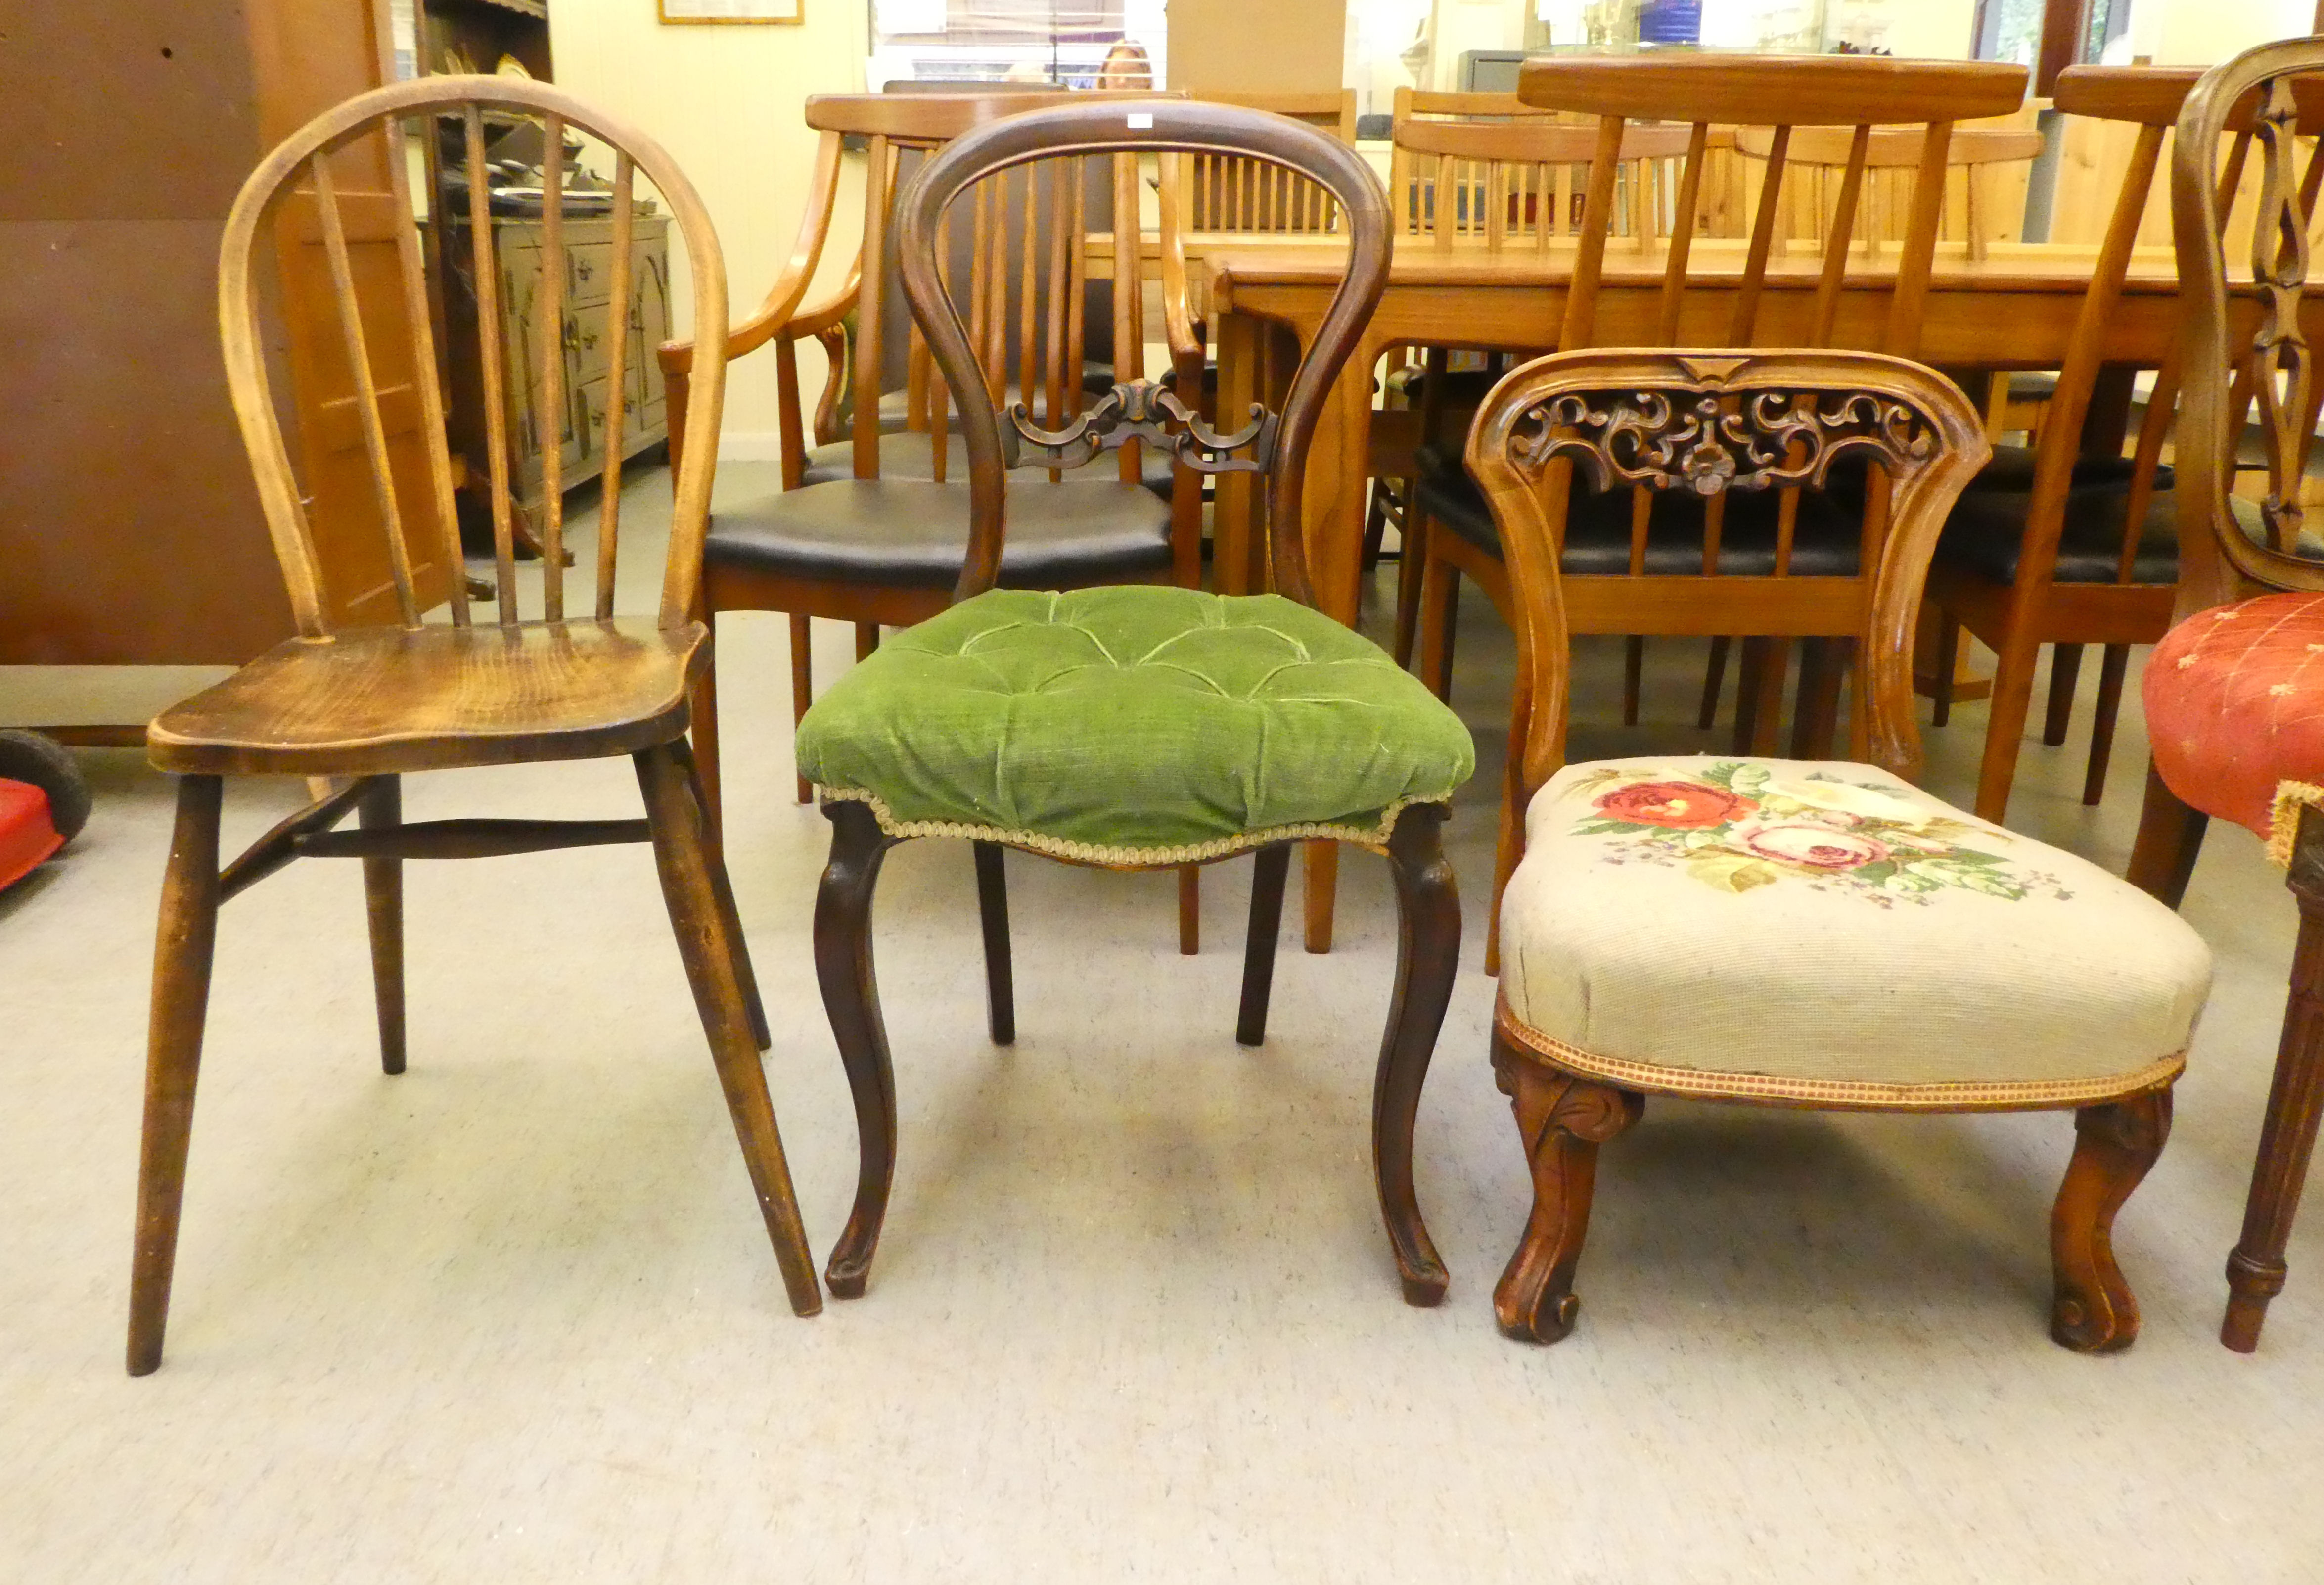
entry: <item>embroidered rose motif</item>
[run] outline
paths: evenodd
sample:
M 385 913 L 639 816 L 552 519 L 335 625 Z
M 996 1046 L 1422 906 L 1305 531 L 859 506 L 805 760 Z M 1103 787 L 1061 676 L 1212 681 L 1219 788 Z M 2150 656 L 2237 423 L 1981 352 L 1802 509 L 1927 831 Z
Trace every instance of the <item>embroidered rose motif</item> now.
M 1662 781 L 1636 783 L 1611 791 L 1596 801 L 1596 807 L 1606 819 L 1681 830 L 1704 829 L 1724 825 L 1750 813 L 1756 807 L 1753 802 L 1725 788 L 1694 781 Z
M 1737 825 L 1729 839 L 1756 857 L 1803 865 L 1821 869 L 1847 870 L 1890 857 L 1891 848 L 1880 842 L 1825 822 L 1796 820 L 1759 820 Z
M 1851 816 L 1849 823 L 1869 820 L 1914 830 L 1928 825 L 1934 815 L 1924 806 L 1877 789 L 1836 781 L 1805 778 L 1769 778 L 1763 801 L 1788 801 L 1808 810 Z

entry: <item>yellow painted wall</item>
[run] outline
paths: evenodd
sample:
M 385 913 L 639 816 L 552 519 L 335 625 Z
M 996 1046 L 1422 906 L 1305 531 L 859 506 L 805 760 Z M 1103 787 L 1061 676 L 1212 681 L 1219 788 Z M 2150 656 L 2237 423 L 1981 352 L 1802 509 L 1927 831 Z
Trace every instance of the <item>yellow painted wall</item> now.
M 551 9 L 555 72 L 560 85 L 638 124 L 660 140 L 702 192 L 718 232 L 728 268 L 731 313 L 743 319 L 770 289 L 796 235 L 816 140 L 801 119 L 801 103 L 812 93 L 861 91 L 867 25 L 862 0 L 808 0 L 803 26 L 659 24 L 652 0 L 559 0 Z M 731 457 L 776 457 L 778 420 L 771 348 L 737 362 L 729 381 L 722 453 Z M 852 255 L 862 195 L 858 186 L 840 196 L 841 217 L 829 255 Z M 821 386 L 820 354 L 810 345 L 800 357 L 809 412 Z M 690 323 L 690 304 L 679 303 L 680 323 Z

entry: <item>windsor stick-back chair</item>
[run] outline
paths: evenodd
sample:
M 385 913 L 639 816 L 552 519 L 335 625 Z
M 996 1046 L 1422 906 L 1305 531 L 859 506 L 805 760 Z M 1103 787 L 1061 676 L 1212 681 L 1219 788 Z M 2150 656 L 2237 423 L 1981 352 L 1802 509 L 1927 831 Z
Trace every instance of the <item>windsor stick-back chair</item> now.
M 1945 161 L 1960 197 L 1957 203 L 1949 192 L 1938 222 L 1940 242 L 1960 242 L 1971 260 L 1987 258 L 1992 236 L 1990 181 L 1997 167 L 2030 163 L 2043 152 L 2043 134 L 2032 128 L 1957 126 L 1950 138 Z M 1872 257 L 1901 241 L 1910 223 L 1912 181 L 1922 164 L 1923 139 L 1916 128 L 1876 128 L 1867 148 L 1851 245 Z M 1853 154 L 1853 135 L 1848 127 L 1795 127 L 1785 153 L 1795 178 L 1778 227 L 1777 243 L 1819 240 L 1821 220 L 1834 210 L 1837 183 L 1845 182 Z M 1734 147 L 1742 157 L 1746 183 L 1755 165 L 1763 165 L 1774 141 L 1774 128 L 1758 125 L 1737 131 Z
M 2074 1108 L 2077 1143 L 2052 1216 L 2052 1337 L 2077 1350 L 2126 1347 L 2138 1330 L 2136 1304 L 2111 1254 L 2111 1221 L 2163 1145 L 2173 1085 L 2209 982 L 2209 956 L 2192 931 L 2150 898 L 2085 861 L 1981 822 L 1920 792 L 1911 662 L 1922 581 L 1946 511 L 1987 450 L 1976 408 L 1935 370 L 1873 353 L 1605 351 L 1558 354 L 1513 372 L 1478 416 L 1467 456 L 1500 524 L 1516 590 L 1519 664 L 1508 793 L 1525 816 L 1522 854 L 1502 899 L 1502 958 L 1491 1055 L 1532 1168 L 1533 1213 L 1494 1298 L 1499 1325 L 1517 1339 L 1555 1342 L 1574 1324 L 1573 1274 L 1587 1231 L 1598 1146 L 1637 1123 L 1649 1094 L 1795 1108 L 1904 1112 Z M 1851 633 L 1859 656 L 1847 760 L 1685 755 L 1565 763 L 1572 636 L 1591 581 L 1562 570 L 1559 534 L 1581 473 L 1600 491 L 1626 487 L 1703 497 L 1824 483 L 1849 461 L 1875 479 L 1864 558 L 1855 576 L 1818 578 L 1813 615 L 1780 572 L 1699 571 L 1657 578 L 1674 607 L 1740 613 L 1745 630 Z
M 1195 153 L 1180 160 L 1182 201 L 1186 227 L 1196 232 L 1242 231 L 1283 234 L 1329 234 L 1337 227 L 1337 209 L 1328 190 L 1265 161 Z M 1351 145 L 1355 142 L 1356 98 L 1352 89 L 1276 93 L 1189 88 L 1194 101 L 1235 106 L 1285 116 L 1315 127 Z
M 2163 464 L 2180 385 L 2179 359 L 2167 359 L 2144 405 L 2131 457 L 2123 456 L 2123 432 L 2131 412 L 2130 370 L 2101 366 L 2097 350 L 2123 291 L 2166 139 L 2200 72 L 2191 69 L 2071 67 L 2060 75 L 2053 96 L 2061 114 L 2135 127 L 2127 163 L 2034 450 L 1991 471 L 1995 487 L 1964 495 L 1941 542 L 1929 583 L 1935 725 L 1948 721 L 1959 635 L 1965 626 L 1997 654 L 1975 808 L 1983 819 L 2005 820 L 2043 644 L 2052 654 L 2042 741 L 2061 746 L 2067 738 L 2084 644 L 2104 646 L 2082 799 L 2087 805 L 2101 801 L 2131 645 L 2155 643 L 2170 626 L 2178 576 L 2174 470 Z M 2246 168 L 2253 124 L 2247 112 L 2229 119 L 2221 190 L 2231 200 Z
M 2174 246 L 2186 311 L 2176 442 L 2179 621 L 2154 648 L 2142 683 L 2153 758 L 2129 877 L 2174 907 L 2185 893 L 2209 818 L 2226 818 L 2264 837 L 2299 906 L 2300 924 L 2277 1061 L 2253 1169 L 2242 1232 L 2226 1266 L 2230 1295 L 2219 1336 L 2230 1349 L 2255 1349 L 2269 1304 L 2287 1281 L 2285 1255 L 2324 1107 L 2324 737 L 2315 703 L 2324 687 L 2324 556 L 2308 517 L 2306 487 L 2324 390 L 2312 361 L 2320 304 L 2309 282 L 2323 165 L 2313 134 L 2324 126 L 2324 37 L 2265 43 L 2209 70 L 2186 97 L 2175 126 L 2171 177 Z M 2231 487 L 2255 431 L 2265 477 L 2260 502 L 2239 502 Z M 2229 228 L 2237 171 L 2249 160 L 2260 178 L 2248 233 Z M 2224 173 L 2218 166 L 2220 138 L 2233 130 Z
M 127 1355 L 132 1375 L 160 1365 L 219 904 L 301 856 L 362 859 L 384 1070 L 405 1069 L 401 864 L 409 859 L 490 857 L 576 846 L 650 841 L 694 996 L 794 1309 L 813 1314 L 821 1301 L 758 1054 L 770 1042 L 724 868 L 708 839 L 687 738 L 688 675 L 706 660 L 704 628 L 692 618 L 723 389 L 723 348 L 699 360 L 658 609 L 643 616 L 617 614 L 614 575 L 621 523 L 622 447 L 604 445 L 595 579 L 568 607 L 563 583 L 562 441 L 555 421 L 541 424 L 547 479 L 540 616 L 521 618 L 501 394 L 512 377 L 497 337 L 483 341 L 491 448 L 496 621 L 476 623 L 462 578 L 449 579 L 449 621 L 428 620 L 410 579 L 415 537 L 461 567 L 450 465 L 403 147 L 409 121 L 433 140 L 441 116 L 460 118 L 470 174 L 468 234 L 486 324 L 498 322 L 485 118 L 536 117 L 544 134 L 543 192 L 563 192 L 566 130 L 594 136 L 613 152 L 613 301 L 624 301 L 633 197 L 642 176 L 668 205 L 689 258 L 695 311 L 708 323 L 724 323 L 725 284 L 715 233 L 694 188 L 653 140 L 552 87 L 500 77 L 431 77 L 369 92 L 309 122 L 258 165 L 228 215 L 220 252 L 219 313 L 228 385 L 300 634 L 151 723 L 150 759 L 178 778 L 177 821 L 161 902 Z M 345 360 L 357 394 L 348 421 L 365 436 L 402 621 L 398 626 L 337 626 L 319 582 L 310 524 L 271 394 L 254 263 L 283 227 L 317 237 L 331 263 Z M 618 755 L 632 756 L 647 815 L 622 820 L 401 820 L 401 777 L 408 772 Z M 388 140 L 392 190 L 383 208 L 396 244 L 393 272 L 353 269 L 334 175 L 337 153 L 371 137 Z M 219 869 L 219 815 L 226 776 L 272 774 L 327 779 L 331 789 Z M 395 292 L 410 314 L 410 379 L 394 386 L 377 383 L 364 309 Z M 563 267 L 548 267 L 537 306 L 547 407 L 559 408 Z M 388 468 L 383 414 L 416 409 L 427 464 L 418 478 Z M 612 318 L 604 433 L 619 440 L 631 348 L 621 314 Z M 560 252 L 563 204 L 548 202 L 541 219 L 549 254 Z M 352 811 L 361 830 L 333 830 Z
M 1001 1043 L 1013 1038 L 1014 1013 L 1000 852 L 1007 847 L 1105 868 L 1148 869 L 1257 856 L 1237 1040 L 1262 1042 L 1288 856 L 1295 840 L 1351 840 L 1389 857 L 1402 918 L 1397 974 L 1375 1087 L 1373 1158 L 1383 1212 L 1407 1298 L 1434 1303 L 1447 1281 L 1421 1219 L 1411 1177 L 1412 1131 L 1421 1084 L 1452 987 L 1461 919 L 1437 830 L 1473 760 L 1466 728 L 1376 646 L 1313 608 L 1298 513 L 1309 440 L 1336 374 L 1354 351 L 1386 279 L 1391 236 L 1379 181 L 1347 145 L 1292 121 L 1232 107 L 1158 101 L 1140 107 L 1076 105 L 1014 116 L 954 141 L 924 168 L 900 206 L 905 291 L 963 417 L 973 507 L 968 552 L 945 613 L 885 644 L 816 701 L 799 732 L 800 766 L 819 786 L 835 837 L 816 912 L 816 959 L 823 994 L 855 1098 L 862 1157 L 854 1210 L 826 1269 L 834 1293 L 860 1293 L 881 1232 L 894 1170 L 895 1083 L 871 960 L 870 909 L 884 853 L 899 841 L 930 834 L 970 839 L 992 856 L 984 923 L 990 1033 Z M 1224 414 L 1231 432 L 1212 430 L 1169 382 L 1129 382 L 1056 430 L 1043 425 L 1021 400 L 998 412 L 959 291 L 937 264 L 944 218 L 973 204 L 975 190 L 1053 160 L 1147 154 L 1263 159 L 1330 190 L 1348 239 L 1347 269 L 1280 411 Z M 1049 595 L 1000 588 L 1023 494 L 1045 489 L 1038 469 L 1077 468 L 1136 438 L 1165 449 L 1194 470 L 1256 472 L 1269 503 L 1274 595 L 1235 597 L 1148 585 Z
M 1687 146 L 1671 211 L 1656 343 L 1670 347 L 1846 346 L 1913 353 L 1935 250 L 1953 122 L 2013 112 L 2023 100 L 2024 69 L 2005 63 L 1907 61 L 1862 57 L 1720 57 L 1535 60 L 1523 68 L 1519 93 L 1529 104 L 1593 116 L 1601 158 L 1593 162 L 1560 329 L 1561 351 L 1591 346 L 1598 287 L 1611 239 L 1618 168 L 1612 157 L 1635 120 L 1684 117 Z M 1701 721 L 1711 724 L 1723 683 L 1726 651 L 1718 599 L 1665 601 L 1663 574 L 1773 572 L 1792 599 L 1788 611 L 1745 639 L 1736 728 L 1738 749 L 1773 752 L 1791 637 L 1846 640 L 1849 629 L 1819 611 L 1821 580 L 1856 577 L 1864 546 L 1878 539 L 1877 505 L 1856 501 L 1844 474 L 1831 492 L 1774 491 L 1659 503 L 1646 491 L 1584 499 L 1563 532 L 1570 616 L 1580 633 L 1700 635 L 1713 639 Z M 1421 675 L 1441 696 L 1448 687 L 1458 577 L 1478 580 L 1508 619 L 1512 598 L 1494 521 L 1476 484 L 1451 462 L 1424 476 L 1415 499 L 1426 560 L 1417 641 Z M 1911 123 L 1921 144 L 1905 240 L 1876 267 L 1894 274 L 1885 314 L 1859 295 L 1840 313 L 1864 179 L 1877 127 Z M 1775 249 L 1793 131 L 1825 125 L 1849 128 L 1851 152 L 1813 259 L 1794 259 Z M 1696 255 L 1701 192 L 1714 125 L 1773 128 L 1742 257 L 1728 243 Z M 1794 736 L 1795 753 L 1829 739 L 1846 658 L 1840 641 L 1807 647 Z M 1740 273 L 1723 321 L 1687 294 L 1693 271 L 1714 267 Z M 1495 891 L 1515 860 L 1520 810 L 1504 802 Z M 1623 717 L 1636 721 L 1642 654 L 1634 642 L 1626 658 Z M 1488 968 L 1498 965 L 1497 937 L 1488 933 Z

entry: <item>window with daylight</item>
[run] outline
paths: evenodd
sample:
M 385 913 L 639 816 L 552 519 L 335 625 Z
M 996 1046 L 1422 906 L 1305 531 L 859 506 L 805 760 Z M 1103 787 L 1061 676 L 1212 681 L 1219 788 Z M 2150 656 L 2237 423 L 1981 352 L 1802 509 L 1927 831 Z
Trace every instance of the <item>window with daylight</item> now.
M 872 0 L 868 84 L 877 89 L 894 79 L 1028 81 L 1075 88 L 1137 88 L 1159 86 L 1164 80 L 1165 0 Z

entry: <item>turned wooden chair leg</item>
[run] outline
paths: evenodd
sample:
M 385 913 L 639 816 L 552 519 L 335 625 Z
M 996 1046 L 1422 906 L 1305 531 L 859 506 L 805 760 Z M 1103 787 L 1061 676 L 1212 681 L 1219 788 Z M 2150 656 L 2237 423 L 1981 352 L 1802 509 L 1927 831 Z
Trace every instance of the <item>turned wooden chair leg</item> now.
M 223 782 L 217 776 L 187 776 L 180 778 L 175 827 L 161 893 L 149 1028 L 149 1046 L 127 1346 L 127 1370 L 134 1376 L 152 1373 L 161 1360 L 219 906 L 218 835 Z
M 2109 644 L 2103 647 L 2099 683 L 2082 800 L 2086 806 L 2096 806 L 2102 802 L 2129 657 L 2128 644 Z
M 711 872 L 712 851 L 704 841 L 685 756 L 669 744 L 633 755 L 666 905 L 746 1163 L 794 1312 L 804 1317 L 820 1312 L 822 1298 L 761 1061 L 734 969 L 740 943 L 732 937 Z
M 2324 1108 L 2324 819 L 2303 809 L 2290 885 L 2299 903 L 2301 919 L 2275 1071 L 2254 1165 L 2242 1234 L 2226 1266 L 2230 1295 L 2220 1334 L 2224 1346 L 2246 1354 L 2255 1349 L 2269 1302 L 2284 1286 L 2288 1270 L 2284 1256 Z
M 1201 867 L 1196 864 L 1179 867 L 1176 875 L 1176 887 L 1178 908 L 1179 952 L 1185 956 L 1199 956 L 1201 934 Z
M 1373 1149 L 1376 1185 L 1405 1297 L 1409 1304 L 1427 1307 L 1442 1302 L 1450 1278 L 1427 1232 L 1417 1201 L 1413 1169 L 1413 1144 L 1419 1100 L 1457 972 L 1462 926 L 1456 881 L 1441 845 L 1441 826 L 1451 811 L 1443 803 L 1407 807 L 1390 834 L 1388 855 L 1398 898 L 1399 932 L 1397 975 L 1376 1077 L 1373 1107 Z
M 989 1037 L 994 1044 L 1010 1045 L 1015 1038 L 1012 964 L 1003 850 L 996 842 L 973 842 L 983 953 L 986 966 Z
M 875 622 L 859 622 L 854 625 L 855 646 L 855 657 L 858 662 L 867 659 L 875 653 L 881 640 L 881 625 Z
M 1715 727 L 1723 690 L 1732 642 L 1727 635 L 1711 637 L 1698 714 L 1698 729 L 1709 730 Z
M 2107 1352 L 2128 1347 L 2138 1334 L 2139 1316 L 2135 1300 L 2116 1261 L 2110 1236 L 2116 1213 L 2155 1162 L 2168 1136 L 2172 1119 L 2172 1093 L 2168 1087 L 2077 1111 L 2075 1148 L 2052 1211 L 2052 1230 L 2054 1293 L 2051 1331 L 2056 1342 L 2081 1352 Z
M 2163 781 L 2150 761 L 2139 825 L 2126 879 L 2175 910 L 2182 901 L 2200 852 L 2209 816 L 2182 802 Z
M 1285 892 L 1292 845 L 1279 842 L 1255 852 L 1244 969 L 1236 1031 L 1238 1043 L 1255 1047 L 1264 1043 Z
M 401 861 L 392 857 L 367 857 L 362 860 L 383 1071 L 394 1076 L 405 1072 L 407 1053 L 403 920 L 403 883 Z M 363 830 L 391 828 L 401 824 L 401 777 L 390 774 L 374 778 L 358 804 L 358 822 Z
M 792 702 L 795 732 L 813 702 L 813 680 L 810 617 L 792 613 L 788 617 Z M 796 778 L 796 798 L 798 804 L 811 804 L 814 800 L 813 784 L 803 774 Z M 703 718 L 697 713 L 697 722 Z
M 757 1048 L 763 1052 L 771 1047 L 771 1033 L 739 915 L 723 849 L 709 819 L 706 799 L 696 763 L 686 738 L 673 739 L 670 748 L 684 773 L 685 787 L 696 817 L 706 856 L 706 864 L 726 937 L 732 947 L 732 969 L 742 995 L 747 1017 Z
M 692 760 L 702 792 L 703 812 L 714 848 L 723 843 L 723 813 L 716 678 L 717 649 L 714 635 L 689 690 L 688 711 Z M 704 610 L 698 614 L 715 632 L 715 610 Z
M 1747 663 L 1744 675 L 1751 681 L 1752 700 L 1747 734 L 1742 715 L 1738 712 L 1735 753 L 1766 758 L 1777 754 L 1784 690 L 1789 666 L 1791 643 L 1784 638 L 1763 638 L 1757 665 Z
M 1456 627 L 1460 574 L 1457 568 L 1426 550 L 1419 598 L 1418 676 L 1440 700 L 1449 700 L 1450 675 Z
M 2039 644 L 2034 639 L 2011 636 L 2001 644 L 1989 698 L 1988 719 L 1974 810 L 1979 817 L 1997 824 L 2006 823 L 2006 810 L 2030 709 Z
M 1496 1322 L 1504 1334 L 1520 1340 L 1553 1343 L 1571 1334 L 1579 1308 L 1572 1280 L 1587 1237 L 1599 1146 L 1633 1126 L 1643 1113 L 1644 1097 L 1561 1071 L 1518 1047 L 1497 1026 L 1491 1042 L 1498 1086 L 1509 1096 L 1535 1189 L 1526 1228 L 1494 1292 Z
M 1933 607 L 1924 607 L 1924 614 L 1937 622 L 1933 651 L 1933 670 L 1930 680 L 1932 700 L 1932 724 L 1941 728 L 1948 725 L 1952 705 L 1961 628 L 1948 611 Z
M 2052 645 L 2052 661 L 2042 740 L 2046 746 L 2063 746 L 2070 734 L 2070 721 L 2084 646 L 2079 644 L 2058 644 Z
M 1637 726 L 1640 714 L 1646 641 L 1643 635 L 1626 635 L 1621 704 L 1623 726 Z
M 1802 660 L 1790 753 L 1794 759 L 1826 759 L 1831 756 L 1836 737 L 1840 700 L 1849 659 L 1849 640 L 1821 636 L 1802 642 Z
M 1400 540 L 1393 653 L 1398 667 L 1410 668 L 1418 626 L 1423 579 L 1426 563 L 1425 542 L 1427 530 L 1425 520 L 1419 517 L 1416 509 L 1407 505 Z M 1412 486 L 1407 482 L 1404 499 L 1412 501 Z
M 895 839 L 881 831 L 869 806 L 856 802 L 825 802 L 823 811 L 834 827 L 833 844 L 817 894 L 814 923 L 815 958 L 821 995 L 850 1084 L 859 1132 L 859 1181 L 851 1216 L 825 1265 L 825 1279 L 835 1297 L 861 1297 L 878 1242 L 892 1184 L 897 1135 L 892 1063 L 878 997 L 870 930 L 873 895 L 882 858 Z

